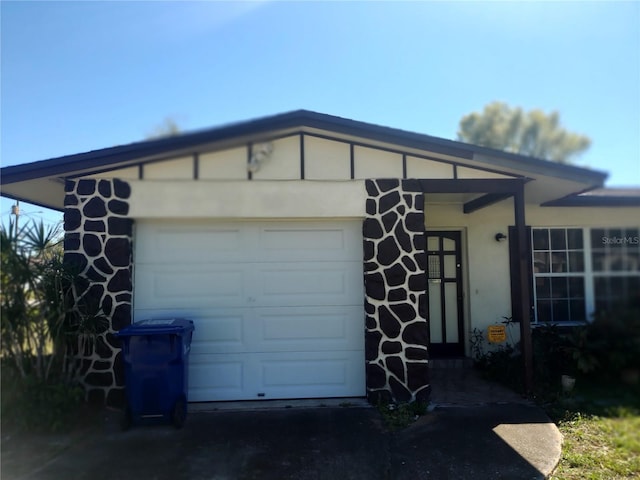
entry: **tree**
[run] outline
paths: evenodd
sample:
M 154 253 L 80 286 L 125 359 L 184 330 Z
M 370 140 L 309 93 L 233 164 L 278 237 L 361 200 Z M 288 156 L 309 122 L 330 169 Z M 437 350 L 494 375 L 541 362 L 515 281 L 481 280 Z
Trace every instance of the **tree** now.
M 75 299 L 73 293 L 73 282 L 78 273 L 63 261 L 62 239 L 59 225 L 47 228 L 42 221 L 24 225 L 19 229 L 11 220 L 8 227 L 0 224 L 0 312 L 2 319 L 0 326 L 0 345 L 3 357 L 12 363 L 22 379 L 34 378 L 45 383 L 54 378 L 67 382 L 75 381 L 79 365 L 75 355 L 98 334 L 106 330 L 107 324 L 103 313 L 84 301 Z
M 146 135 L 146 139 L 153 140 L 168 137 L 176 136 L 180 134 L 180 129 L 176 121 L 171 117 L 166 117 L 162 122 L 162 123 L 154 127 L 152 131 Z
M 588 137 L 568 131 L 560 125 L 559 113 L 555 111 L 548 114 L 538 109 L 526 112 L 519 108 L 513 108 L 502 102 L 494 102 L 486 105 L 482 113 L 474 112 L 462 118 L 459 125 L 458 139 L 464 142 L 562 163 L 571 163 L 573 158 L 589 148 L 591 141 Z

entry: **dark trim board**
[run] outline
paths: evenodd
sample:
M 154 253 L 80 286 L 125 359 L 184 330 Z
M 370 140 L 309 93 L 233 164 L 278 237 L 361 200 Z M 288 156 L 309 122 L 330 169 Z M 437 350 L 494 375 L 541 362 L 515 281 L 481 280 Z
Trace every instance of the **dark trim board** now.
M 626 207 L 640 207 L 640 196 L 636 197 L 614 196 L 579 195 L 575 195 L 543 203 L 541 206 L 546 207 L 603 207 L 607 208 Z
M 520 255 L 518 251 L 518 246 L 516 241 L 510 241 L 517 238 L 517 231 L 515 225 L 508 226 L 509 250 L 510 281 L 511 295 L 512 317 L 513 322 L 521 322 L 522 318 L 523 310 L 518 307 L 522 304 L 521 293 L 518 287 L 518 279 L 520 276 L 520 271 L 521 265 L 519 261 Z M 528 284 L 530 308 L 529 322 L 533 320 L 534 305 L 533 304 L 533 274 L 531 261 L 527 261 L 526 277 L 529 279 Z M 526 226 L 527 249 L 531 252 L 531 226 Z
M 350 149 L 350 178 L 351 180 L 355 179 L 355 154 L 354 150 L 355 148 L 353 143 L 349 143 Z
M 521 189 L 528 180 L 524 178 L 516 178 L 512 179 L 447 179 L 425 180 L 418 180 L 423 192 L 426 193 L 478 193 L 507 194 L 512 195 Z
M 300 152 L 300 179 L 303 180 L 305 179 L 305 154 L 304 139 L 305 135 L 301 133 L 299 137 L 300 137 L 300 142 L 299 146 Z
M 464 204 L 463 208 L 463 212 L 466 214 L 472 213 L 476 211 L 506 199 L 512 195 L 508 193 L 488 193 L 481 197 L 470 201 Z

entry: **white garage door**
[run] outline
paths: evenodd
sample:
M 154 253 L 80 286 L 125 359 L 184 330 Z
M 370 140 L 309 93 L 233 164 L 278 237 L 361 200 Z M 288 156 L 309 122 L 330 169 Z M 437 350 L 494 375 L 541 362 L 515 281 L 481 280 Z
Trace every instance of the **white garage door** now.
M 190 357 L 189 378 L 189 401 L 200 401 L 361 396 L 365 394 L 362 242 L 360 221 L 305 222 L 142 222 L 137 223 L 135 253 L 134 320 L 179 316 L 195 320 L 195 330 Z

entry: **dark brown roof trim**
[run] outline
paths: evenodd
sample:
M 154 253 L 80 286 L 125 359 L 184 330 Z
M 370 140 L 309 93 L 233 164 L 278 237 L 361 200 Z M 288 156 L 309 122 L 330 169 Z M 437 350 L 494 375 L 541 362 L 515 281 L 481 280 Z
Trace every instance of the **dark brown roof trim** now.
M 305 110 L 299 110 L 286 113 L 165 138 L 140 142 L 8 167 L 0 169 L 0 184 L 8 184 L 38 178 L 54 176 L 63 176 L 79 170 L 105 170 L 114 165 L 122 165 L 140 158 L 146 158 L 158 155 L 165 155 L 170 151 L 192 150 L 199 145 L 224 141 L 247 136 L 265 134 L 273 131 L 304 127 L 316 129 L 388 143 L 397 144 L 409 148 L 428 150 L 440 154 L 471 160 L 480 155 L 497 159 L 496 164 L 511 162 L 523 169 L 532 168 L 549 170 L 564 177 L 586 179 L 596 185 L 602 185 L 607 175 L 606 173 L 547 161 L 407 131 L 338 117 Z

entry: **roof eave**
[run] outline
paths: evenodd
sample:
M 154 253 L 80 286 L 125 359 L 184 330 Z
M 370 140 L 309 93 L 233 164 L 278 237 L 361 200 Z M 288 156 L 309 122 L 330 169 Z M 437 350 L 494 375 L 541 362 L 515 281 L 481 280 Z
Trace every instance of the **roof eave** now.
M 577 181 L 591 187 L 602 186 L 607 176 L 605 172 L 556 163 L 455 141 L 305 110 L 297 110 L 286 113 L 165 138 L 145 141 L 3 168 L 0 183 L 4 185 L 37 178 L 61 176 L 77 171 L 106 169 L 110 166 L 123 166 L 138 159 L 196 148 L 200 145 L 232 140 L 232 139 L 258 135 L 295 128 L 314 128 L 366 139 L 414 148 L 504 168 L 508 168 Z

